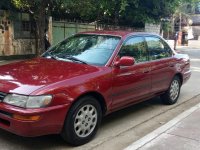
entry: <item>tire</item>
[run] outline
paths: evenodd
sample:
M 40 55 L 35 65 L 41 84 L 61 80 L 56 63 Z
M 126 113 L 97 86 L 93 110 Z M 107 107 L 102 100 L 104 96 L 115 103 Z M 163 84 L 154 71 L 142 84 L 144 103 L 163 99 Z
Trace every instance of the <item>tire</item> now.
M 167 91 L 162 95 L 161 96 L 163 103 L 167 105 L 172 105 L 176 103 L 179 97 L 181 85 L 180 78 L 177 76 L 175 76 L 172 81 Z
M 102 116 L 102 112 L 101 107 L 99 103 L 94 97 L 90 96 L 86 96 L 81 98 L 70 108 L 70 109 L 66 118 L 65 121 L 63 129 L 61 133 L 61 135 L 65 141 L 71 145 L 77 146 L 82 145 L 90 141 L 94 137 L 97 132 L 98 129 L 101 122 Z

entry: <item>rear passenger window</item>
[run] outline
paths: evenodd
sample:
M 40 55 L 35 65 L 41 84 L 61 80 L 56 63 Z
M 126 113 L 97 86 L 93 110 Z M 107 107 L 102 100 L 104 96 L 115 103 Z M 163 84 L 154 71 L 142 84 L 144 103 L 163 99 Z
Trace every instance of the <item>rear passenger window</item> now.
M 123 45 L 119 53 L 119 55 L 120 57 L 125 56 L 129 56 L 134 57 L 136 62 L 143 62 L 148 60 L 148 55 L 145 44 L 145 41 L 143 37 L 133 37 L 129 39 L 128 39 Z
M 148 46 L 150 60 L 153 60 L 165 58 L 172 56 L 172 52 L 170 48 L 162 39 L 155 37 L 145 37 L 147 44 L 147 48 Z

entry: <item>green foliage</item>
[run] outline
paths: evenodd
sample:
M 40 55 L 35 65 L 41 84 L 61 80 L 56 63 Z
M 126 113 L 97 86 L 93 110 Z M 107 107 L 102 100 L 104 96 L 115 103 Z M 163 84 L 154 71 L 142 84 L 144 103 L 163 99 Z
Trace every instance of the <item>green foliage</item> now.
M 27 0 L 12 0 L 13 4 L 18 8 L 20 9 L 23 8 L 28 8 L 30 5 Z
M 48 13 L 50 13 L 54 16 L 59 18 L 86 20 L 91 22 L 98 21 L 113 24 L 131 25 L 138 22 L 143 22 L 141 23 L 147 22 L 152 23 L 159 22 L 161 18 L 169 17 L 180 9 L 180 7 L 189 0 L 150 0 L 152 1 L 146 0 L 83 0 L 33 0 L 12 0 L 13 4 L 18 8 L 24 10 L 28 10 L 35 13 L 35 14 L 39 14 L 38 10 L 42 5 L 49 10 Z M 196 2 L 200 0 L 191 0 L 190 3 Z M 2 0 L 5 1 L 7 0 Z
M 200 0 L 189 0 L 191 1 L 185 0 L 149 0 L 1 0 L 0 4 L 7 3 L 11 1 L 18 9 L 25 10 L 33 13 L 37 17 L 39 17 L 40 11 L 42 9 L 46 9 L 46 13 L 50 15 L 51 13 L 55 18 L 76 20 L 77 19 L 91 22 L 95 21 L 99 21 L 104 23 L 115 24 L 126 25 L 130 26 L 138 23 L 142 23 L 146 22 L 153 23 L 159 22 L 161 18 L 170 17 L 175 13 L 179 13 L 180 11 L 184 11 L 185 8 L 182 6 L 186 3 L 194 3 Z
M 113 24 L 117 25 L 141 27 L 147 22 L 150 23 L 155 23 L 160 22 L 161 18 L 171 17 L 172 14 L 181 12 L 185 8 L 181 7 L 187 2 L 193 3 L 200 0 L 189 0 L 191 1 L 185 0 L 0 0 L 0 9 L 4 8 L 13 10 L 15 6 L 15 8 L 22 11 L 29 12 L 35 20 L 37 26 L 36 29 L 36 35 L 38 39 L 42 39 L 44 35 L 45 23 L 45 19 L 48 15 L 52 15 L 55 18 L 77 20 L 82 20 L 86 21 L 91 22 L 97 21 L 101 23 Z M 43 43 L 38 44 L 39 52 L 40 54 L 44 47 Z M 163 28 L 169 30 L 168 25 L 163 25 Z M 42 43 L 42 40 L 37 41 Z
M 10 0 L 0 0 L 0 9 L 6 10 L 10 9 L 8 10 L 14 9 L 14 7 Z
M 172 27 L 170 22 L 163 22 L 162 25 L 162 30 L 165 32 L 171 32 L 172 31 Z

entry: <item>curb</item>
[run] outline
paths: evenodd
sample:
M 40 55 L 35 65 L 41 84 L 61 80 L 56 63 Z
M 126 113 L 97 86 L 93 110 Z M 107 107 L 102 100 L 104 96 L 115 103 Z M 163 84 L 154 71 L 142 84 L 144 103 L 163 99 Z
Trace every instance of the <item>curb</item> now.
M 146 144 L 150 142 L 161 135 L 163 133 L 169 129 L 182 120 L 191 114 L 195 111 L 200 108 L 200 103 L 196 105 L 182 113 L 164 125 L 153 131 L 142 138 L 138 140 L 135 142 L 134 142 L 124 149 L 125 150 L 136 150 L 140 148 Z

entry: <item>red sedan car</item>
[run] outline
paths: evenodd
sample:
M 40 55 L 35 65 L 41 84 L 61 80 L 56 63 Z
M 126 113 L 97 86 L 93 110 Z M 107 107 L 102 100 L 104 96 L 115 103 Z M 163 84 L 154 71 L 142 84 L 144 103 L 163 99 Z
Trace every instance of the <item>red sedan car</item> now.
M 161 96 L 165 104 L 172 104 L 176 103 L 179 96 L 181 86 L 188 80 L 191 74 L 190 67 L 190 61 L 188 55 L 178 54 L 170 48 L 166 42 L 160 37 L 156 35 L 145 33 L 136 33 L 116 31 L 96 31 L 77 34 L 63 41 L 51 48 L 40 57 L 34 59 L 6 65 L 0 67 L 0 128 L 7 130 L 18 135 L 31 137 L 49 134 L 61 134 L 64 139 L 69 143 L 73 145 L 81 145 L 91 140 L 96 133 L 104 115 L 139 102 L 149 99 L 155 96 Z

